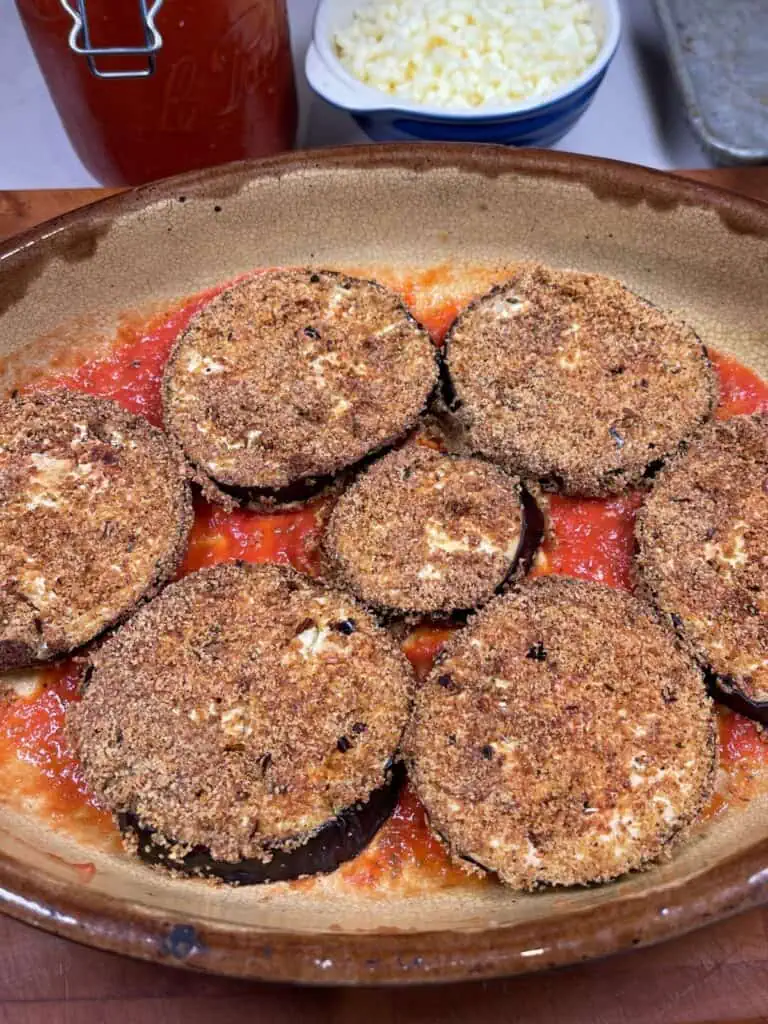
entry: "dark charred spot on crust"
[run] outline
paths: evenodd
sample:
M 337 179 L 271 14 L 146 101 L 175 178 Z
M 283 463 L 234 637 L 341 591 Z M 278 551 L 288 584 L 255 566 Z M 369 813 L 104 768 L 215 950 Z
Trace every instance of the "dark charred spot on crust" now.
M 545 490 L 559 492 L 563 490 L 565 482 L 563 477 L 560 474 L 552 472 L 544 475 L 541 479 L 541 485 Z
M 481 753 L 482 757 L 486 760 L 491 760 L 494 755 L 494 751 L 492 746 L 486 743 L 481 749 Z
M 348 636 L 356 632 L 356 625 L 354 619 L 349 619 L 335 623 L 333 628 L 343 635 Z
M 367 724 L 363 722 L 356 722 L 352 725 L 351 730 L 353 733 L 358 735 L 361 734 L 367 730 Z
M 443 688 L 452 693 L 458 692 L 460 688 L 450 673 L 444 673 L 438 677 L 437 682 Z
M 526 658 L 540 662 L 545 661 L 547 657 L 547 653 L 542 642 L 540 641 L 530 647 L 529 648 L 526 654 Z
M 305 336 L 309 337 L 310 339 L 317 340 L 320 338 L 320 332 L 315 328 L 311 326 L 305 327 L 303 332 Z
M 470 507 L 468 501 L 461 499 L 451 499 L 446 504 L 446 510 L 453 516 L 460 517 L 466 515 L 470 512 Z
M 310 283 L 315 284 L 319 283 L 320 281 L 320 277 L 318 274 L 314 273 L 309 278 Z
M 350 740 L 345 736 L 341 736 L 337 741 L 337 747 L 340 753 L 345 753 L 351 748 L 352 744 Z
M 609 373 L 613 376 L 618 376 L 622 375 L 625 371 L 625 366 L 616 366 L 610 368 Z
M 656 459 L 651 461 L 647 466 L 643 474 L 644 479 L 654 479 L 662 469 L 664 465 L 664 460 L 660 459 Z

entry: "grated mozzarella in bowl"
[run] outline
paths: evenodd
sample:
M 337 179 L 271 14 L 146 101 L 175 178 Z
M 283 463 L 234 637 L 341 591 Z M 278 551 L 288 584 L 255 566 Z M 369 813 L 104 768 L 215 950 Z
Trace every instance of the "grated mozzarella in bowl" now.
M 347 71 L 366 85 L 388 95 L 435 107 L 472 110 L 488 106 L 500 106 L 547 97 L 580 76 L 596 58 L 602 43 L 590 0 L 375 0 L 367 0 L 355 9 L 350 24 L 334 33 L 334 51 Z

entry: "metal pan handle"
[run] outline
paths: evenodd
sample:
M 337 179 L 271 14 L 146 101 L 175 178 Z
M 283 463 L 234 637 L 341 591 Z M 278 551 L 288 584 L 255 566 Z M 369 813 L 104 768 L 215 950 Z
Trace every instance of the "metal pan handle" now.
M 87 0 L 60 0 L 61 5 L 73 20 L 73 26 L 68 38 L 69 47 L 75 54 L 85 56 L 90 70 L 95 77 L 106 79 L 144 78 L 152 75 L 155 70 L 155 54 L 162 48 L 163 40 L 153 21 L 165 0 L 138 0 L 139 11 L 145 40 L 144 46 L 126 46 L 96 47 L 92 46 L 87 7 Z M 102 70 L 97 66 L 95 57 L 114 57 L 143 56 L 147 58 L 146 67 L 132 70 Z

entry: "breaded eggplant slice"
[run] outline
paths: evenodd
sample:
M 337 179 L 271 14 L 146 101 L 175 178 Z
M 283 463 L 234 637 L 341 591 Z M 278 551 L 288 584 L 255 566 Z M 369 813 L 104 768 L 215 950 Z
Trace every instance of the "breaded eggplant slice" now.
M 535 264 L 523 265 L 509 281 L 497 287 L 462 311 L 448 334 L 445 357 L 457 415 L 465 427 L 470 448 L 528 479 L 538 479 L 547 490 L 589 496 L 615 494 L 651 475 L 712 415 L 718 395 L 716 378 L 704 348 L 692 329 L 646 302 L 617 281 L 600 275 L 550 269 Z
M 82 645 L 127 616 L 139 602 L 153 596 L 174 573 L 184 551 L 192 519 L 191 499 L 183 457 L 161 432 L 114 402 L 70 391 L 58 390 L 12 399 L 0 405 L 0 669 L 19 668 L 60 656 Z
M 695 658 L 714 674 L 721 695 L 740 710 L 768 724 L 768 416 L 740 416 L 712 424 L 691 446 L 689 451 L 671 463 L 659 477 L 637 519 L 638 565 L 645 590 L 660 610 L 672 623 Z
M 524 519 L 519 481 L 499 468 L 478 459 L 453 457 L 414 443 L 379 460 L 344 493 L 333 510 L 323 541 L 324 555 L 332 577 L 366 604 L 395 613 L 443 613 L 470 609 L 488 601 L 515 572 L 524 532 Z
M 405 436 L 424 410 L 438 379 L 436 350 L 425 330 L 413 319 L 397 295 L 379 284 L 328 271 L 293 269 L 260 273 L 227 289 L 202 309 L 178 338 L 167 365 L 163 385 L 165 427 L 178 440 L 197 471 L 225 488 L 250 489 L 271 494 L 303 492 L 327 484 L 327 478 Z
M 170 586 L 98 650 L 82 702 L 70 710 L 68 728 L 89 786 L 116 815 L 142 839 L 169 849 L 165 865 L 242 882 L 265 880 L 263 869 L 277 859 L 276 878 L 286 877 L 280 855 L 303 848 L 338 818 L 351 813 L 391 784 L 391 769 L 410 709 L 412 678 L 407 661 L 391 639 L 350 596 L 325 588 L 285 567 L 238 564 L 222 565 L 195 573 Z M 292 862 L 297 875 L 312 870 L 312 856 Z M 370 823 L 362 831 L 354 853 L 370 838 Z M 248 860 L 261 863 L 261 874 L 248 871 Z
M 656 860 L 689 826 L 710 795 L 716 764 L 714 715 L 701 675 L 669 629 L 655 620 L 651 608 L 628 594 L 596 584 L 549 576 L 525 583 L 488 605 L 466 629 L 455 635 L 418 695 L 404 745 L 411 781 L 426 807 L 433 828 L 447 841 L 452 852 L 498 874 L 503 883 L 518 889 L 604 882 Z

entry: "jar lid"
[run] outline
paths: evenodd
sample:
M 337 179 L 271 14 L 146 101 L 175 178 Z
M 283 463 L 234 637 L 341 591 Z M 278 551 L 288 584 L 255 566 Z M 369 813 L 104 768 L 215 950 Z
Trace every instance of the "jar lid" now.
M 85 56 L 91 73 L 96 77 L 105 79 L 122 78 L 141 78 L 151 76 L 155 70 L 155 55 L 164 42 L 154 22 L 155 17 L 165 0 L 137 0 L 140 22 L 144 35 L 144 46 L 129 46 L 115 45 L 107 47 L 97 47 L 92 45 L 92 37 L 88 19 L 87 0 L 60 0 L 61 5 L 72 18 L 73 26 L 68 38 L 69 47 L 76 54 Z M 95 57 L 146 57 L 146 66 L 133 69 L 120 69 L 106 70 L 97 66 Z

